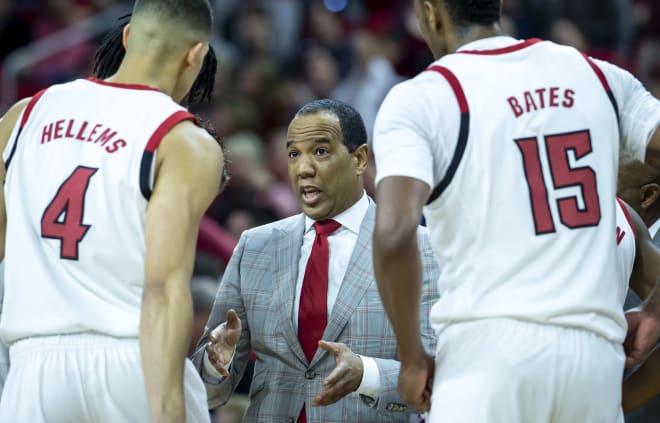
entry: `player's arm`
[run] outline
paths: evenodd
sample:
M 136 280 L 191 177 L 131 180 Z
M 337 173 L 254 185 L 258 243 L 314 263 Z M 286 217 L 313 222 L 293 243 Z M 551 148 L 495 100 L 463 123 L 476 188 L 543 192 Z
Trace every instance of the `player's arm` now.
M 660 132 L 657 128 L 660 124 L 660 101 L 647 90 L 640 81 L 627 71 L 605 61 L 594 59 L 593 60 L 603 72 L 611 88 L 617 104 L 618 112 L 621 149 L 637 160 L 644 161 L 660 169 Z
M 656 128 L 647 147 L 646 156 L 646 162 L 651 165 L 655 167 L 656 169 L 660 169 L 660 129 Z
M 183 372 L 192 321 L 192 303 L 189 287 L 193 266 L 196 240 L 200 219 L 218 192 L 223 164 L 221 148 L 205 131 L 187 121 L 176 126 L 163 140 L 159 148 L 155 184 L 147 211 L 146 237 L 145 277 L 140 324 L 140 351 L 149 404 L 153 419 L 158 422 L 183 422 L 185 418 L 185 408 L 183 388 Z
M 636 248 L 636 254 L 630 281 L 630 288 L 638 294 L 643 299 L 648 298 L 653 291 L 660 275 L 660 251 L 653 242 L 646 226 L 641 218 L 632 207 L 624 203 L 628 211 L 635 234 Z
M 4 116 L 0 120 L 0 157 L 8 144 L 15 125 L 19 118 L 22 112 L 25 108 L 30 100 L 29 98 L 20 101 L 10 108 Z M 6 219 L 6 210 L 4 198 L 4 189 L 0 189 L 0 261 L 4 259 L 5 251 Z M 4 157 L 0 169 L 0 179 L 4 185 L 5 175 L 5 170 Z
M 660 385 L 657 380 L 660 380 L 660 348 L 657 348 L 640 368 L 624 381 L 622 395 L 622 406 L 625 414 L 643 405 L 660 393 Z
M 380 181 L 377 187 L 378 206 L 376 210 L 376 224 L 373 237 L 374 269 L 379 291 L 386 311 L 397 338 L 399 355 L 403 363 L 425 355 L 420 335 L 420 304 L 422 281 L 422 267 L 417 240 L 417 228 L 420 222 L 423 207 L 430 193 L 429 186 L 424 182 L 408 177 L 391 176 Z

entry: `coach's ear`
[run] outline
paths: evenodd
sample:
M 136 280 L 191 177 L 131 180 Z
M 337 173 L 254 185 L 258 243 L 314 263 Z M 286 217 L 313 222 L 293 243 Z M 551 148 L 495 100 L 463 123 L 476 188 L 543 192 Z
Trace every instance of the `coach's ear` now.
M 123 29 L 122 34 L 122 42 L 124 49 L 127 49 L 128 38 L 130 30 L 130 23 L 127 23 Z
M 641 207 L 645 209 L 650 207 L 657 201 L 660 196 L 660 186 L 655 183 L 649 183 L 640 187 L 639 191 L 640 199 L 640 203 Z

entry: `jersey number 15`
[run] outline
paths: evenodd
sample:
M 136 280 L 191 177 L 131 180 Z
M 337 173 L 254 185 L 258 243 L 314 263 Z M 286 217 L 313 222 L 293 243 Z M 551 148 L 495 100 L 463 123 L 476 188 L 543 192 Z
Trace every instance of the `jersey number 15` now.
M 568 196 L 557 200 L 557 207 L 561 223 L 571 229 L 594 226 L 599 223 L 601 216 L 595 171 L 590 166 L 572 167 L 569 162 L 568 151 L 573 150 L 576 161 L 592 153 L 592 145 L 589 130 L 582 130 L 577 132 L 549 135 L 544 137 L 549 167 L 553 184 L 555 190 L 570 187 L 579 187 L 582 195 L 584 207 L 580 209 L 577 196 Z M 536 137 L 517 139 L 515 141 L 522 155 L 524 170 L 528 186 L 536 234 L 539 235 L 556 232 L 555 225 L 551 212 L 539 150 L 539 143 Z

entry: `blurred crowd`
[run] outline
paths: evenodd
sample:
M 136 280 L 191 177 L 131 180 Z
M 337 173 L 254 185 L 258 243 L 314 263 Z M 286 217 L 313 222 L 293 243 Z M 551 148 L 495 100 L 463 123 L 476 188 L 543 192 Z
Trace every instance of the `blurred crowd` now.
M 379 105 L 387 92 L 397 82 L 415 75 L 431 63 L 432 58 L 418 31 L 411 0 L 211 0 L 215 11 L 215 32 L 213 42 L 219 62 L 213 100 L 194 111 L 209 120 L 226 143 L 231 179 L 229 186 L 209 209 L 193 283 L 197 332 L 201 331 L 215 294 L 215 285 L 234 244 L 243 230 L 300 212 L 289 183 L 285 145 L 287 125 L 297 109 L 310 100 L 329 97 L 351 103 L 362 115 L 370 134 Z M 504 0 L 503 30 L 517 38 L 537 37 L 571 45 L 593 56 L 618 64 L 634 73 L 656 96 L 660 98 L 660 0 Z M 12 53 L 104 11 L 129 9 L 133 1 L 109 0 L 0 0 L 0 81 L 6 66 L 18 56 Z M 38 62 L 19 71 L 14 97 L 0 106 L 0 114 L 16 99 L 27 96 L 48 85 L 90 75 L 94 53 L 103 35 L 91 33 L 89 27 L 79 26 L 75 42 Z M 373 194 L 373 162 L 366 179 L 367 191 Z M 218 416 L 218 421 L 233 421 L 231 417 Z

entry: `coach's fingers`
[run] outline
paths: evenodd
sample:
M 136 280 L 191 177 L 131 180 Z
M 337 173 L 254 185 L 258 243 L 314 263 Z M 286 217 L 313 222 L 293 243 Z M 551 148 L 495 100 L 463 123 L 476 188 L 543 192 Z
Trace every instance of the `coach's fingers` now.
M 227 314 L 227 318 L 226 325 L 228 329 L 237 329 L 241 328 L 241 323 L 240 319 L 238 315 L 234 309 L 230 309 Z

